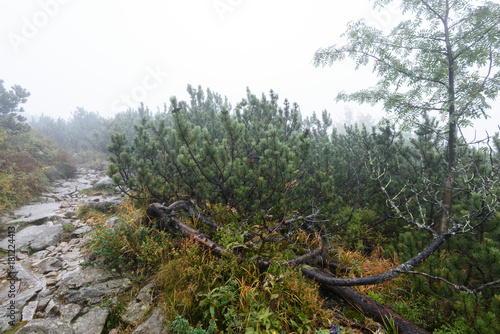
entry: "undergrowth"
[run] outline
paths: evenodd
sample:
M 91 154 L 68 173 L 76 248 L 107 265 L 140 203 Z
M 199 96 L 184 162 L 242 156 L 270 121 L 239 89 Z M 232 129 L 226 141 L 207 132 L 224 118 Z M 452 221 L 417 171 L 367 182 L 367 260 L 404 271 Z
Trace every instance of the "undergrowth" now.
M 17 207 L 27 203 L 37 197 L 42 192 L 48 189 L 51 181 L 60 178 L 66 178 L 74 176 L 76 169 L 74 166 L 72 158 L 69 154 L 59 149 L 56 144 L 40 135 L 29 132 L 8 132 L 0 128 L 0 215 L 12 211 Z
M 266 272 L 260 271 L 253 256 L 258 249 L 247 250 L 249 257 L 217 256 L 206 250 L 199 247 L 193 240 L 158 230 L 141 219 L 144 214 L 143 210 L 135 210 L 131 204 L 125 204 L 119 219 L 113 219 L 114 225 L 109 227 L 109 215 L 96 215 L 90 214 L 85 218 L 95 226 L 88 249 L 97 255 L 97 262 L 120 269 L 132 276 L 155 280 L 158 305 L 162 307 L 166 315 L 166 319 L 172 332 L 185 333 L 284 333 L 328 333 L 328 329 L 344 319 L 333 309 L 326 308 L 317 284 L 304 278 L 298 269 L 278 264 L 284 259 L 278 255 L 290 247 L 290 243 L 273 243 L 264 253 L 271 256 L 273 263 Z M 312 247 L 317 247 L 315 237 L 304 233 L 297 236 L 294 243 L 294 253 L 304 253 L 306 242 Z M 241 241 L 236 235 L 234 241 L 226 240 L 230 245 Z

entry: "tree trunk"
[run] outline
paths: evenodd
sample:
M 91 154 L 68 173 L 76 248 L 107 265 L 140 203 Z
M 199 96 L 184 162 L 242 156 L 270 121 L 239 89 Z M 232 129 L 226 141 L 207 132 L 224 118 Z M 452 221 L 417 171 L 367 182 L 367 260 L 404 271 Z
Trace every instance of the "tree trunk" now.
M 428 332 L 420 328 L 383 305 L 359 293 L 350 287 L 336 286 L 326 284 L 322 284 L 321 287 L 326 291 L 334 294 L 340 297 L 350 304 L 361 310 L 363 314 L 388 327 L 392 321 L 400 334 L 413 333 L 418 334 L 422 333 L 423 334 Z
M 447 10 L 442 20 L 445 34 L 446 52 L 448 67 L 448 125 L 449 129 L 447 151 L 448 149 L 448 173 L 444 184 L 443 199 L 443 211 L 437 231 L 440 234 L 444 234 L 448 229 L 448 221 L 451 216 L 453 200 L 453 188 L 455 179 L 457 159 L 457 121 L 455 113 L 455 63 L 453 49 L 450 39 L 450 35 L 448 23 L 448 16 L 450 9 L 449 4 L 447 0 L 446 5 Z

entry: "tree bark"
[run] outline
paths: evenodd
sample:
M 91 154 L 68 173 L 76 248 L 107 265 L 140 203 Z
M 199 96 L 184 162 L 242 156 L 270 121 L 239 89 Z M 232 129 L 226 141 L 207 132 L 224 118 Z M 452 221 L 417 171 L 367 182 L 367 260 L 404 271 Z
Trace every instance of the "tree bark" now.
M 404 334 L 408 333 L 423 334 L 428 332 L 420 328 L 383 305 L 359 293 L 350 287 L 336 286 L 326 284 L 322 284 L 321 287 L 326 291 L 334 294 L 340 297 L 350 304 L 351 304 L 358 308 L 367 316 L 382 324 L 388 326 L 391 321 L 393 322 L 399 333 Z
M 437 231 L 440 234 L 447 233 L 449 216 L 451 217 L 453 201 L 453 188 L 456 174 L 457 156 L 457 122 L 455 112 L 455 63 L 453 49 L 450 39 L 450 35 L 448 23 L 448 16 L 450 9 L 448 1 L 446 3 L 446 12 L 444 17 L 441 17 L 445 34 L 446 52 L 448 67 L 448 132 L 448 143 L 447 147 L 448 155 L 448 170 L 446 179 L 444 183 L 443 200 L 443 211 Z
M 378 284 L 392 279 L 406 272 L 411 270 L 421 264 L 426 259 L 459 229 L 457 228 L 453 228 L 448 232 L 439 236 L 428 246 L 417 255 L 406 262 L 392 269 L 380 274 L 372 276 L 355 278 L 337 278 L 324 272 L 320 272 L 313 268 L 306 266 L 302 267 L 302 273 L 307 277 L 314 279 L 320 283 L 336 286 L 347 286 L 370 285 Z

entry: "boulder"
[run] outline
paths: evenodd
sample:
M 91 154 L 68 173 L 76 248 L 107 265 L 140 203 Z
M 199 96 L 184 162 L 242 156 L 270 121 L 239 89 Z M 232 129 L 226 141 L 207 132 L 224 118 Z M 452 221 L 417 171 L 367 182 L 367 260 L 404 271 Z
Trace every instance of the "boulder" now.
M 95 189 L 114 188 L 115 187 L 115 183 L 114 182 L 110 177 L 106 176 L 105 176 L 95 183 L 94 186 Z
M 10 299 L 7 300 L 0 305 L 0 334 L 6 331 L 11 327 L 9 323 L 17 324 L 20 320 L 21 322 L 22 311 L 24 307 L 28 302 L 34 300 L 37 294 L 42 288 L 41 286 L 37 286 L 26 290 L 16 295 L 15 299 Z M 12 309 L 9 309 L 9 304 L 12 300 L 16 301 Z
M 75 334 L 99 334 L 103 331 L 107 318 L 109 314 L 109 310 L 99 307 L 95 307 L 80 317 L 74 322 L 73 327 Z
M 56 244 L 60 241 L 60 238 L 63 231 L 62 225 L 54 225 L 52 226 L 43 225 L 39 226 L 30 226 L 16 233 L 14 243 L 17 250 L 23 247 L 28 246 L 34 251 L 39 251 Z M 9 245 L 9 238 L 6 238 L 0 242 L 0 247 L 6 251 L 8 251 Z
M 24 206 L 14 211 L 14 215 L 17 219 L 7 222 L 10 224 L 25 223 L 33 225 L 39 225 L 44 223 L 51 219 L 56 219 L 63 216 L 59 211 L 60 207 L 60 203 L 41 203 L 39 204 L 35 204 Z
M 139 324 L 142 319 L 150 309 L 153 299 L 153 295 L 154 283 L 150 283 L 141 289 L 141 290 L 135 299 L 131 301 L 125 311 L 120 317 L 123 322 L 136 326 Z
M 15 277 L 16 281 L 15 286 L 17 291 L 21 291 L 31 287 L 43 285 L 32 272 L 26 264 L 18 262 L 19 263 L 15 263 L 12 272 L 9 272 L 9 276 L 6 277 L 6 279 L 0 288 L 0 304 L 4 302 L 9 299 L 9 290 L 11 290 L 11 281 L 10 279 Z
M 36 264 L 33 265 L 36 271 L 41 272 L 39 273 L 45 274 L 50 272 L 57 271 L 62 268 L 62 264 L 61 260 L 55 257 L 50 257 L 42 260 Z
M 73 334 L 75 333 L 71 325 L 64 321 L 59 319 L 34 319 L 27 324 L 15 333 L 18 334 L 31 334 L 35 333 L 46 334 Z
M 89 305 L 94 305 L 106 300 L 108 300 L 117 295 L 128 290 L 132 287 L 132 282 L 126 278 L 121 278 L 91 285 L 87 287 L 78 289 L 70 289 L 66 290 L 66 293 L 58 293 L 57 296 L 66 302 Z
M 22 321 L 31 321 L 33 318 L 37 309 L 38 305 L 38 301 L 31 301 L 23 308 L 22 315 Z
M 136 328 L 136 330 L 131 334 L 159 334 L 168 333 L 168 329 L 165 320 L 165 314 L 161 308 L 157 308 L 150 317 L 146 321 Z
M 80 312 L 82 308 L 80 305 L 74 304 L 65 304 L 67 305 L 62 305 L 60 308 L 60 312 L 61 318 L 69 322 L 71 322 Z
M 88 267 L 69 276 L 63 280 L 55 294 L 56 298 L 69 303 L 84 304 L 92 305 L 100 302 L 108 297 L 113 296 L 127 290 L 132 286 L 132 282 L 128 279 L 120 278 L 118 274 L 109 270 L 99 267 Z
M 78 228 L 74 230 L 71 234 L 71 238 L 79 238 L 84 234 L 90 231 L 91 229 L 91 227 L 89 226 L 84 226 L 79 228 Z

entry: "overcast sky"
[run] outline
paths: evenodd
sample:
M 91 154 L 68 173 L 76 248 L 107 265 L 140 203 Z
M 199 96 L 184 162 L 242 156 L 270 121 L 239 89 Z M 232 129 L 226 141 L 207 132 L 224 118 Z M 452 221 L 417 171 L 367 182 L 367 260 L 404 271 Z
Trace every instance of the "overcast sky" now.
M 188 84 L 210 89 L 228 97 L 233 106 L 245 96 L 247 87 L 258 96 L 273 89 L 282 101 L 286 98 L 299 104 L 304 116 L 327 109 L 336 121 L 341 121 L 347 108 L 357 113 L 371 114 L 375 119 L 383 115 L 376 109 L 363 105 L 335 103 L 335 95 L 344 89 L 349 92 L 368 87 L 376 81 L 370 67 L 356 72 L 352 63 L 343 62 L 327 68 L 315 68 L 312 64 L 313 55 L 318 48 L 340 43 L 340 37 L 348 22 L 364 17 L 371 25 L 387 30 L 402 19 L 397 8 L 388 8 L 381 12 L 374 10 L 369 0 L 315 0 L 311 1 L 281 0 L 142 0 L 22 0 L 0 0 L 0 62 L 2 70 L 0 76 L 7 88 L 17 83 L 32 93 L 25 108 L 29 115 L 45 114 L 55 117 L 67 117 L 78 107 L 107 116 L 137 105 L 141 101 L 154 110 L 175 95 L 181 100 L 187 99 L 186 88 Z M 500 123 L 499 103 L 495 102 L 490 121 L 476 125 L 482 136 L 485 128 L 494 133 Z

